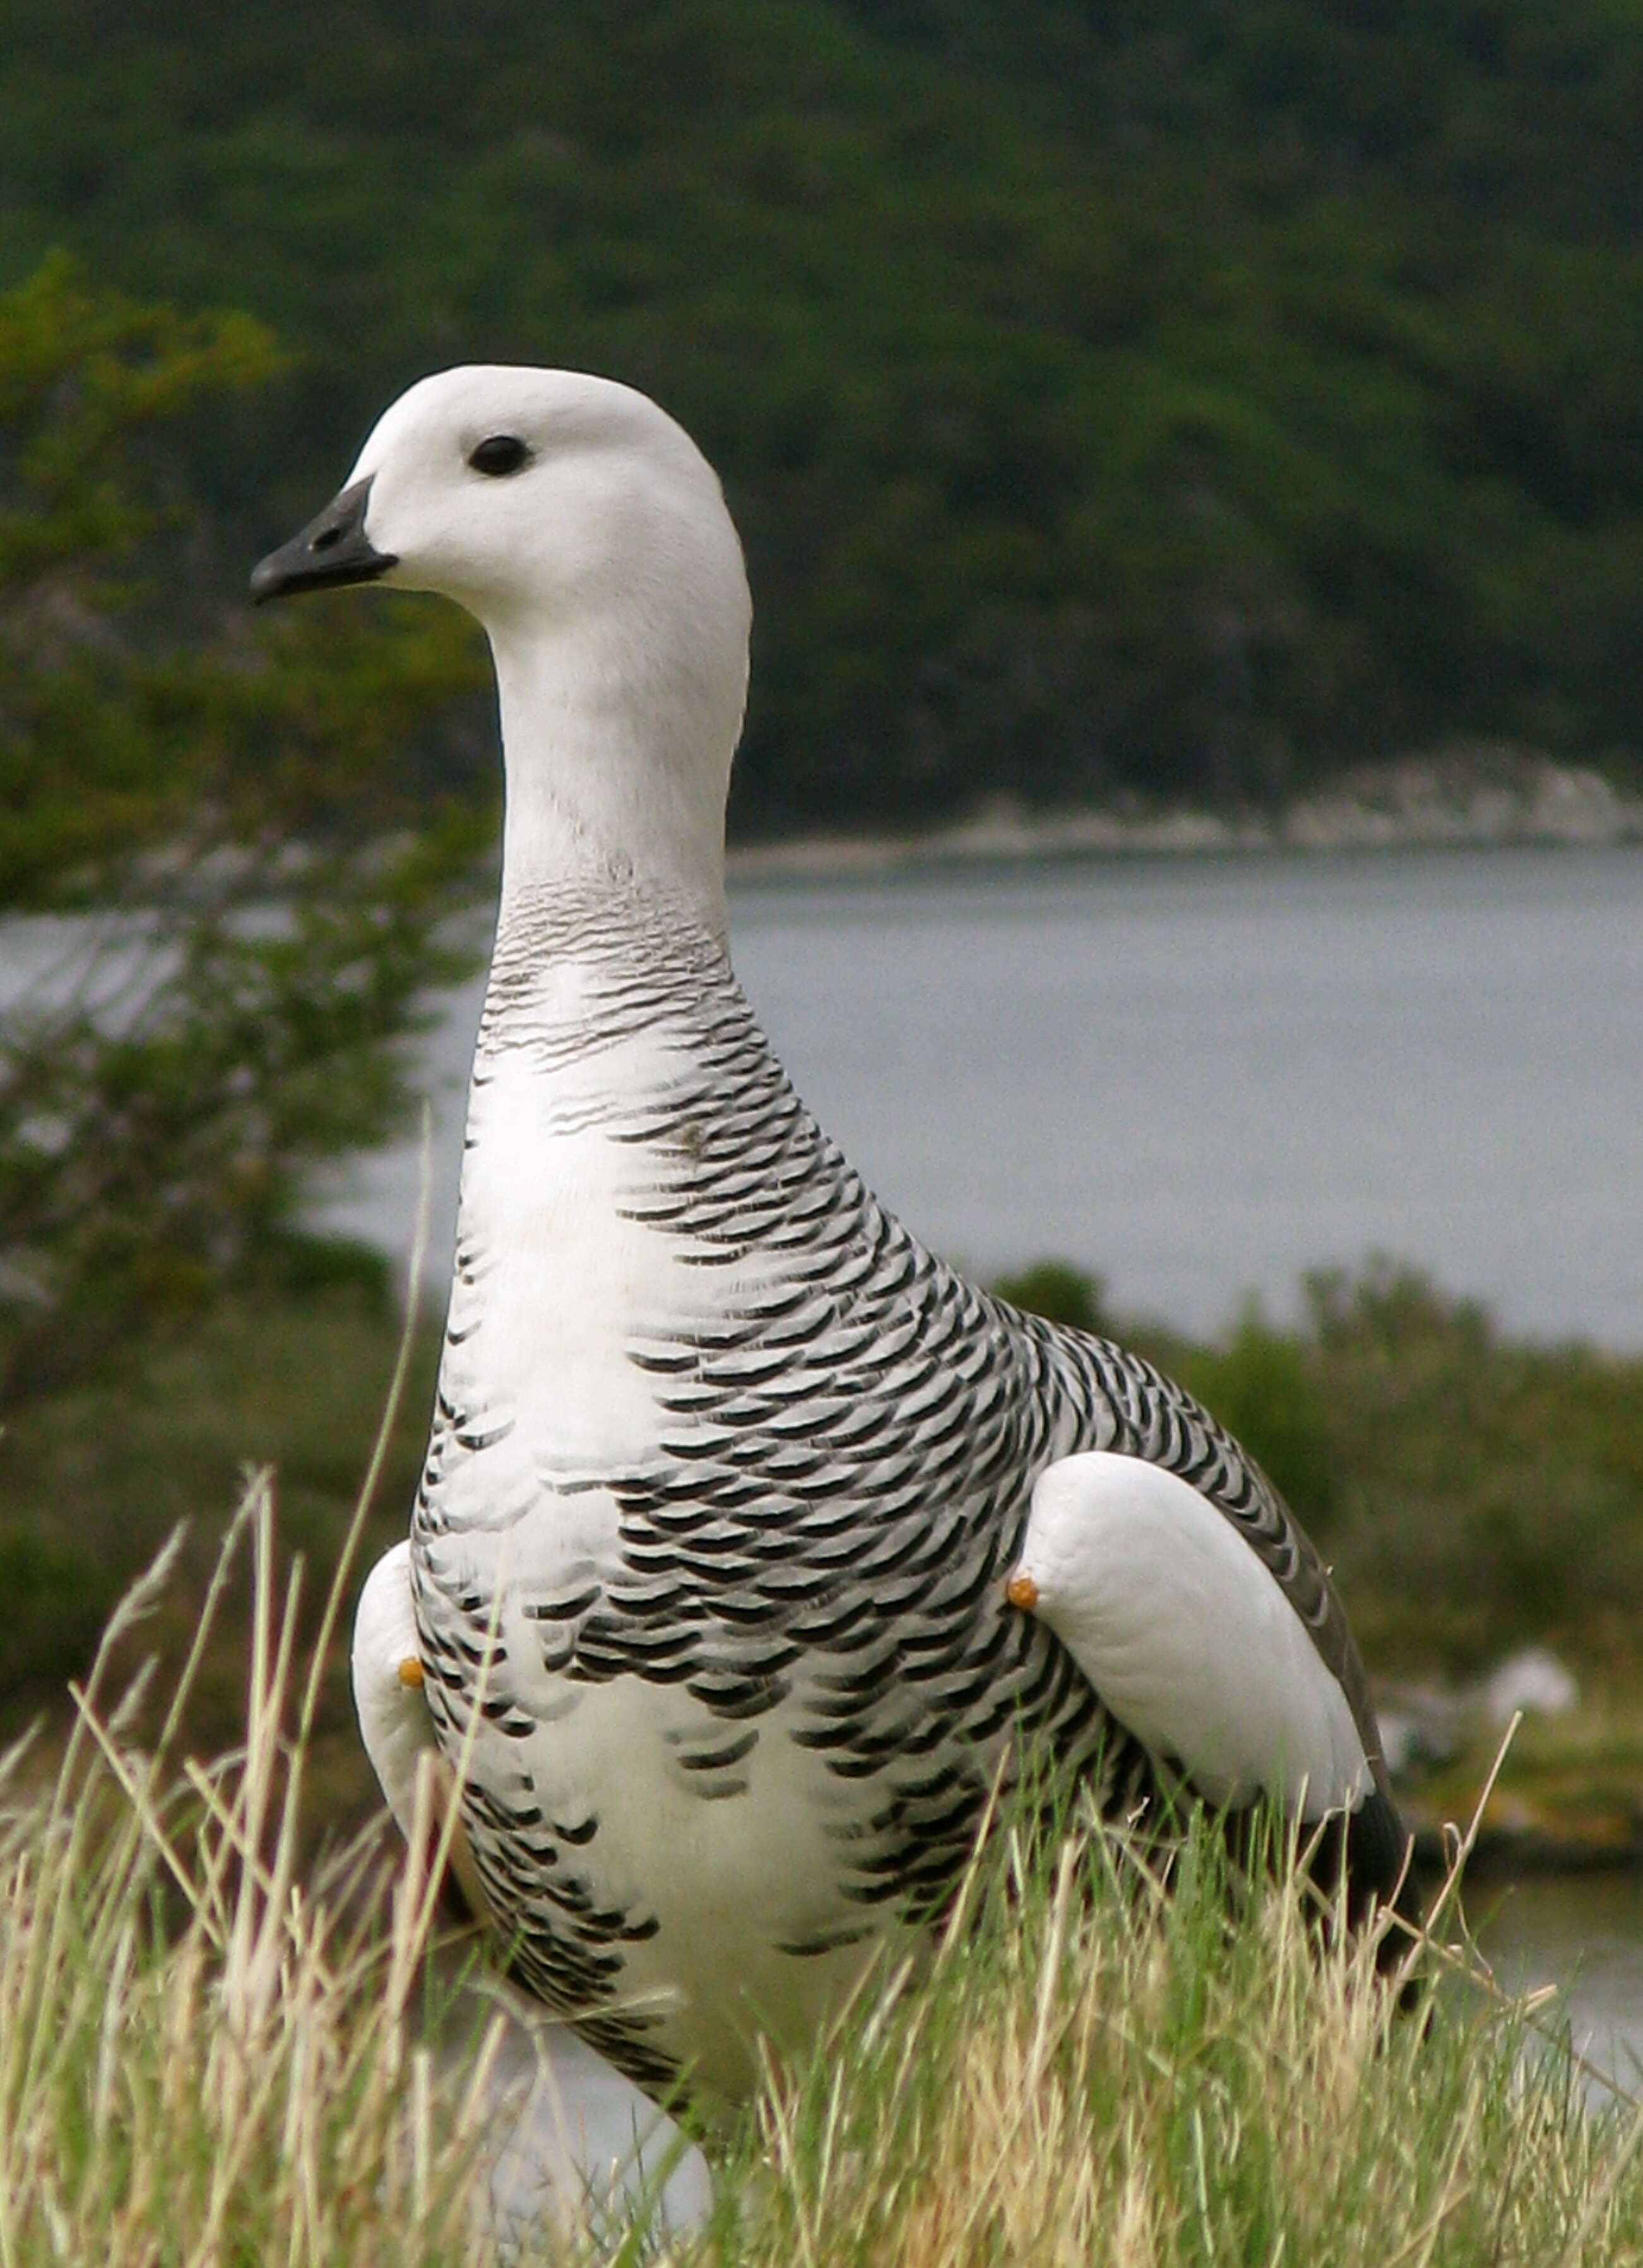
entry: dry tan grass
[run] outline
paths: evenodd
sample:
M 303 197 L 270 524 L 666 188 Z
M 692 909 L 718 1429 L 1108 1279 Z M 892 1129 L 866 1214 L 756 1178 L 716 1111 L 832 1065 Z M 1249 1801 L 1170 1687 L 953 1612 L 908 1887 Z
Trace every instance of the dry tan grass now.
M 1321 1942 L 1308 1894 L 1293 1871 L 1241 1885 L 1208 1829 L 1196 1834 L 1168 1895 L 1118 1837 L 1079 1833 L 1048 1862 L 1010 1837 L 1002 1867 L 980 1874 L 927 1976 L 910 1962 L 801 2078 L 773 2083 L 757 2115 L 761 2157 L 743 2169 L 754 2211 L 732 2222 L 717 2259 L 897 2268 L 970 2268 L 970 2264 L 1329 2264 L 1329 2268 L 1412 2268 L 1485 2262 L 1533 2268 L 1643 2261 L 1643 2125 L 1635 2105 L 1590 2110 L 1568 2056 L 1529 2031 L 1534 2011 L 1503 1999 L 1467 1943 L 1420 1956 L 1442 1977 L 1427 2013 L 1402 2017 L 1369 1940 Z
M 105 1716 L 94 1678 L 67 1754 L 50 1787 L 14 1800 L 0 1840 L 0 2262 L 133 2263 L 462 2261 L 489 2257 L 476 2183 L 487 2095 L 484 2051 L 454 2089 L 440 2075 L 414 2023 L 434 1912 L 428 1870 L 404 1864 L 386 1916 L 368 1895 L 364 1848 L 341 1852 L 313 1883 L 296 1880 L 304 1711 L 295 1579 L 276 1607 L 269 1485 L 253 1483 L 229 1545 L 248 1538 L 257 1565 L 243 1749 L 209 1769 L 172 1752 L 182 1692 L 153 1750 L 133 1744 L 134 1695 Z M 164 1561 L 115 1618 L 103 1664 L 166 1580 Z

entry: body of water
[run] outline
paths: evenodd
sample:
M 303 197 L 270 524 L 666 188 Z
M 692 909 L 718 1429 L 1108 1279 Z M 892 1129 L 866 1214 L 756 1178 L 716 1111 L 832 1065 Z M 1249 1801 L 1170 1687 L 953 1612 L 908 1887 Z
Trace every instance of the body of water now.
M 1573 849 L 1124 861 L 922 872 L 874 882 L 759 882 L 732 892 L 732 950 L 748 992 L 800 1092 L 881 1196 L 934 1248 L 984 1275 L 1050 1255 L 1102 1274 L 1115 1306 L 1203 1332 L 1222 1326 L 1249 1291 L 1293 1313 L 1301 1271 L 1383 1252 L 1425 1265 L 1448 1288 L 1483 1298 L 1513 1329 L 1643 1348 L 1643 853 Z M 446 1270 L 463 1089 L 482 986 L 452 997 L 426 1057 L 435 1110 L 433 1282 Z M 408 1248 L 419 1167 L 413 1145 L 370 1162 L 327 1217 L 397 1252 Z
M 1566 2026 L 1572 2044 L 1589 2063 L 1632 2095 L 1643 2095 L 1643 1883 L 1629 1870 L 1582 1875 L 1529 1877 L 1509 1885 L 1479 1884 L 1468 1893 L 1467 1904 L 1483 1920 L 1479 1940 L 1500 1984 L 1514 1992 L 1554 1984 L 1562 1997 L 1540 2020 L 1554 2030 Z

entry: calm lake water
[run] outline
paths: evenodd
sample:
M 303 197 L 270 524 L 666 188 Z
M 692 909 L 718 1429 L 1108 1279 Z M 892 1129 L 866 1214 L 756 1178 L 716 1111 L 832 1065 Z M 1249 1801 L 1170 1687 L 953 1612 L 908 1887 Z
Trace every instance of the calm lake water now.
M 1643 1348 L 1643 853 L 1625 850 L 1527 850 L 1086 863 L 919 873 L 883 881 L 744 884 L 732 892 L 733 951 L 745 986 L 799 1090 L 887 1202 L 933 1248 L 984 1272 L 1059 1255 L 1101 1272 L 1116 1307 L 1205 1331 L 1224 1325 L 1249 1291 L 1293 1313 L 1301 1271 L 1385 1252 L 1427 1266 L 1446 1287 L 1484 1298 L 1513 1329 Z M 481 989 L 453 996 L 426 1058 L 436 1115 L 431 1277 L 442 1279 L 453 1204 L 462 1090 Z M 372 1162 L 328 1217 L 399 1252 L 408 1247 L 418 1170 L 414 1145 Z
M 1529 1878 L 1513 1884 L 1475 1884 L 1466 1900 L 1499 1982 L 1514 1992 L 1549 1984 L 1559 1986 L 1563 1998 L 1544 2020 L 1556 2026 L 1566 2022 L 1573 2044 L 1593 2065 L 1634 2095 L 1643 2091 L 1643 1881 L 1629 1871 L 1578 1876 Z

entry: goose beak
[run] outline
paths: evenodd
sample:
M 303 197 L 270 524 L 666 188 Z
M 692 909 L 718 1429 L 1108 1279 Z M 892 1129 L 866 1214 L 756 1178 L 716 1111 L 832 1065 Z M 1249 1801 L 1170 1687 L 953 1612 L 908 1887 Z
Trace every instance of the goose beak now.
M 366 582 L 379 578 L 399 563 L 394 556 L 377 552 L 366 534 L 365 524 L 372 482 L 370 476 L 343 490 L 297 536 L 263 558 L 253 571 L 249 592 L 254 606 L 304 590 Z

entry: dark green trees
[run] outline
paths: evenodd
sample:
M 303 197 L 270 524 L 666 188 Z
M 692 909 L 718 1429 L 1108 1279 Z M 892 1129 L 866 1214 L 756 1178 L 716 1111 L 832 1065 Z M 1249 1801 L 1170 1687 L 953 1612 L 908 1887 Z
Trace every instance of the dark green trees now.
M 342 465 L 380 407 L 421 372 L 467 358 L 557 362 L 601 370 L 651 390 L 689 424 L 724 474 L 753 565 L 758 650 L 736 813 L 743 829 L 914 827 L 1002 792 L 1043 806 L 1134 798 L 1276 804 L 1349 762 L 1488 736 L 1582 759 L 1638 743 L 1643 678 L 1643 16 L 1608 0 L 308 0 L 227 16 L 204 0 L 12 0 L 0 124 L 0 281 L 63 240 L 134 291 L 251 306 L 305 357 L 238 463 L 201 453 L 195 475 L 250 552 L 303 517 L 315 465 Z

